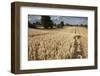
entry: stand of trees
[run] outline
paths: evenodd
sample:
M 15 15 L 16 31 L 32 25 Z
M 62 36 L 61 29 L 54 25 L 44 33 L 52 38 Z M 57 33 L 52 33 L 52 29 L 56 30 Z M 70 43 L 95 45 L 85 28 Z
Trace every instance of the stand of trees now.
M 41 23 L 37 21 L 38 22 L 32 23 L 31 24 L 28 20 L 28 26 L 31 28 L 38 28 L 36 27 L 41 26 Z
M 53 28 L 53 26 L 57 26 L 57 28 L 63 28 L 64 24 L 63 20 L 62 22 L 61 20 L 60 24 L 56 25 L 58 24 L 54 24 L 54 22 L 52 21 L 50 16 L 41 16 L 41 23 L 44 28 L 48 29 L 49 28 Z
M 69 26 L 73 27 L 71 26 L 82 27 L 88 27 L 88 25 L 86 24 L 78 24 L 74 25 L 70 24 L 66 24 L 63 26 Z
M 36 24 L 35 26 L 33 22 L 33 24 L 28 21 L 28 27 L 32 28 L 36 28 Z

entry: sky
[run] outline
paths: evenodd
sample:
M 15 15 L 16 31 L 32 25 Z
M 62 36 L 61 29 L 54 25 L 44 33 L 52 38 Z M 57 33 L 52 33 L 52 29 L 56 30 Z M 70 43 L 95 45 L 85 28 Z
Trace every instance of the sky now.
M 87 24 L 88 26 L 88 18 L 86 17 L 82 17 L 68 16 L 50 16 L 52 21 L 57 24 L 59 24 L 62 20 L 64 23 L 65 24 L 71 24 L 76 25 L 79 24 L 77 25 L 84 24 L 84 25 Z M 41 16 L 37 15 L 29 15 L 28 17 L 28 21 L 31 21 L 29 22 L 34 23 L 38 21 L 39 22 L 41 22 Z

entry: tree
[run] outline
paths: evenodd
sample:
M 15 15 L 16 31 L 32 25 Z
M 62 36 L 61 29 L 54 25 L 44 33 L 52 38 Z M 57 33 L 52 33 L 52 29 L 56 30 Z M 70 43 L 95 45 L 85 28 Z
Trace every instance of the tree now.
M 53 28 L 53 24 L 54 25 L 52 20 L 50 20 L 50 21 L 49 25 L 50 23 L 49 27 L 52 28 Z
M 40 21 L 39 23 L 38 21 L 34 24 L 39 25 L 40 25 Z
M 61 26 L 62 29 L 64 25 L 64 22 L 62 20 L 60 24 Z
M 33 22 L 33 24 L 28 21 L 28 27 L 32 28 L 36 28 L 36 26 Z
M 84 27 L 84 25 L 82 24 L 79 25 L 82 27 Z
M 50 16 L 41 16 L 41 23 L 44 28 L 48 29 L 49 27 L 52 28 L 53 28 L 53 21 L 52 21 Z
M 88 27 L 87 23 L 86 25 L 85 23 L 84 27 Z

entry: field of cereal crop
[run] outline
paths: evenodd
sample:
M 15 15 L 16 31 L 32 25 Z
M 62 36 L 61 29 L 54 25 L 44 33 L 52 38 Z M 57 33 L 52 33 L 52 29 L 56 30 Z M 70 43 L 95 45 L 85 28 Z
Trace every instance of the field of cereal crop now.
M 64 28 L 56 29 L 40 29 L 28 28 L 28 60 L 48 60 L 63 59 L 70 59 L 75 58 L 73 59 L 80 58 L 87 58 L 88 55 L 87 54 L 88 48 L 87 50 L 88 46 L 88 43 L 87 45 L 88 39 L 87 34 L 88 36 L 88 31 L 86 27 L 75 27 L 65 26 Z

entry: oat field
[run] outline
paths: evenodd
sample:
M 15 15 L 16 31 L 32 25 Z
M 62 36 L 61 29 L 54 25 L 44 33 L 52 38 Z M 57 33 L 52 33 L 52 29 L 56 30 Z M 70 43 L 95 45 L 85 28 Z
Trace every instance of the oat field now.
M 76 27 L 66 26 L 66 27 L 59 29 L 40 29 L 28 28 L 28 60 L 48 60 L 63 59 L 72 59 L 83 58 L 87 58 L 88 56 L 88 42 L 87 44 L 88 40 L 88 31 L 87 29 L 89 28 L 83 27 Z

